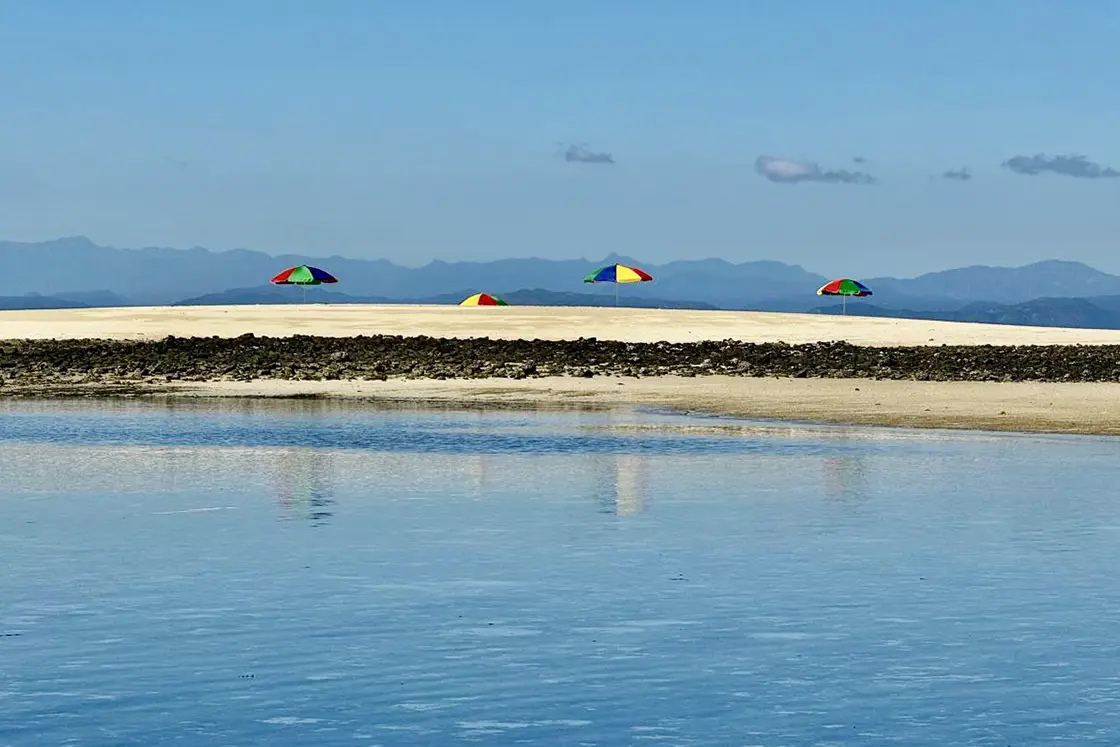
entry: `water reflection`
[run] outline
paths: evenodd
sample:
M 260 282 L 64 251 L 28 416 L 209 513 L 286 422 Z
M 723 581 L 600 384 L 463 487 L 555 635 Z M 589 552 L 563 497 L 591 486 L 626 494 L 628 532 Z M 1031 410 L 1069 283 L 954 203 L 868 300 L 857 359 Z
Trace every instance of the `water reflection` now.
M 487 453 L 478 452 L 463 457 L 464 464 L 465 480 L 472 490 L 472 497 L 476 499 L 484 499 L 491 488 L 491 469 L 489 465 L 491 458 Z M 475 411 L 470 420 L 474 429 L 480 434 L 480 438 L 486 438 L 489 424 L 486 411 Z
M 277 463 L 275 487 L 278 502 L 284 509 L 285 519 L 301 518 L 307 520 L 314 526 L 323 526 L 334 515 L 330 507 L 334 505 L 332 477 L 334 470 L 331 452 L 312 448 L 293 448 L 281 450 L 277 455 Z
M 596 480 L 595 499 L 600 507 L 599 512 L 623 517 L 641 514 L 645 509 L 645 497 L 647 493 L 647 478 L 648 466 L 646 457 L 636 454 L 621 453 L 598 460 L 602 466 L 594 471 L 592 477 Z
M 156 423 L 115 411 L 79 425 L 51 416 L 19 427 L 39 440 L 20 442 L 0 416 L 0 558 L 0 745 L 203 744 L 704 744 L 739 744 L 747 721 L 757 744 L 905 744 L 909 745 L 1120 744 L 1116 669 L 1120 512 L 1116 442 L 882 436 L 860 431 L 738 440 L 741 450 L 695 436 L 621 436 L 608 443 L 572 436 L 574 426 L 544 418 L 493 419 L 506 433 L 501 451 L 473 417 L 402 419 L 348 415 L 304 423 L 268 412 L 250 417 L 188 415 Z M 303 444 L 276 447 L 276 431 L 299 431 Z M 50 433 L 63 433 L 68 445 L 43 443 Z M 376 431 L 356 448 L 346 438 Z M 277 508 L 294 520 L 276 526 Z
M 866 456 L 852 455 L 843 455 L 824 458 L 823 463 L 825 479 L 826 496 L 842 501 L 851 501 L 860 499 L 866 494 L 868 487 L 869 460 Z
M 853 448 L 857 444 L 852 433 L 841 430 L 835 434 L 834 441 L 845 447 L 839 453 L 823 458 L 825 496 L 842 502 L 851 502 L 860 500 L 865 497 L 870 487 L 869 474 L 872 470 L 868 452 Z
M 490 488 L 490 470 L 488 466 L 489 456 L 484 454 L 477 454 L 463 457 L 465 463 L 463 467 L 467 483 L 471 486 L 473 498 L 480 499 L 485 498 Z
M 644 510 L 643 498 L 646 492 L 645 475 L 646 468 L 645 459 L 639 455 L 625 454 L 620 454 L 615 457 L 615 483 L 616 487 L 615 500 L 616 516 L 629 516 L 639 514 Z

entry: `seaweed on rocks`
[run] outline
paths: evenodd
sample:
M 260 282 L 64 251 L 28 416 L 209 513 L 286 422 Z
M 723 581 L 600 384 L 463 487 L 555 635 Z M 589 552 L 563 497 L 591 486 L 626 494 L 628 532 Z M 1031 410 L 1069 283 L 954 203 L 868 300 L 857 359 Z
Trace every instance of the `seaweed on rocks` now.
M 799 344 L 722 341 L 634 343 L 583 338 L 569 340 L 409 337 L 389 335 L 343 337 L 260 337 L 250 334 L 234 337 L 170 337 L 155 341 L 79 340 L 0 340 L 0 397 L 37 388 L 61 388 L 154 387 L 167 382 L 274 379 L 299 380 L 417 378 L 440 379 L 622 376 L 626 377 L 727 375 L 760 377 L 849 378 L 950 381 L 1116 382 L 1120 380 L 1120 346 L 959 346 L 861 347 L 841 341 Z

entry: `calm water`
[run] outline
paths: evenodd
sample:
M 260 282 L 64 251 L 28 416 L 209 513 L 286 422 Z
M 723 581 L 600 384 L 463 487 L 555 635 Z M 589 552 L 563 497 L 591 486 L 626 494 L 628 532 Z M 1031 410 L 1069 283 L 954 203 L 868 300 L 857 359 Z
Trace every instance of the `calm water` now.
M 353 405 L 256 403 L 213 405 L 0 405 L 0 745 L 445 745 L 449 744 L 662 745 L 1118 745 L 1120 736 L 1120 440 L 968 435 L 800 427 L 772 428 L 671 416 L 381 410 Z

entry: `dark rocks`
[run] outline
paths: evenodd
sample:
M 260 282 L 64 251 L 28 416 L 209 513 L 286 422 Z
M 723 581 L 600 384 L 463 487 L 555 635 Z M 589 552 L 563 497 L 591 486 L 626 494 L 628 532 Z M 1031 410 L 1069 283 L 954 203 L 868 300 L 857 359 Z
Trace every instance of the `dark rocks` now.
M 413 378 L 527 378 L 545 376 L 687 376 L 724 375 L 757 377 L 846 378 L 946 381 L 1120 381 L 1120 346 L 965 346 L 870 348 L 835 342 L 792 345 L 785 343 L 752 344 L 728 340 L 687 343 L 627 343 L 586 338 L 566 341 L 469 339 L 387 336 L 344 338 L 297 336 L 285 338 L 256 337 L 250 334 L 235 338 L 167 338 L 158 341 L 130 342 L 99 340 L 0 340 L 0 370 L 4 382 L 0 397 L 39 386 L 50 388 L 84 382 L 104 387 L 130 382 L 277 379 L 310 380 Z

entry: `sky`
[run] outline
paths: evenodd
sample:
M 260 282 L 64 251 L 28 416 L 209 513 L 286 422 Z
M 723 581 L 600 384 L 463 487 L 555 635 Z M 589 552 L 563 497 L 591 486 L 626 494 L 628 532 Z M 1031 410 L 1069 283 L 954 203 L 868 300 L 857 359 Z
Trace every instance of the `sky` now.
M 1120 66 L 1114 61 L 1120 1 L 999 0 L 904 3 L 888 0 L 710 0 L 693 4 L 664 0 L 569 0 L 564 3 L 439 0 L 200 0 L 166 4 L 131 0 L 9 0 L 0 6 L 0 239 L 30 241 L 82 234 L 105 245 L 234 248 L 387 259 L 403 264 L 512 257 L 600 258 L 613 251 L 651 263 L 711 257 L 782 260 L 825 274 L 909 276 L 966 264 L 1020 265 L 1046 259 L 1074 259 L 1120 273 L 1120 209 Z

